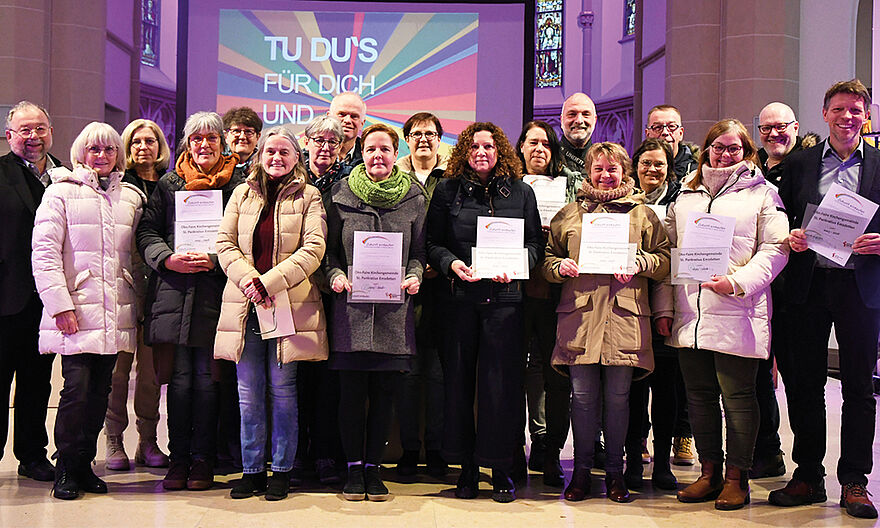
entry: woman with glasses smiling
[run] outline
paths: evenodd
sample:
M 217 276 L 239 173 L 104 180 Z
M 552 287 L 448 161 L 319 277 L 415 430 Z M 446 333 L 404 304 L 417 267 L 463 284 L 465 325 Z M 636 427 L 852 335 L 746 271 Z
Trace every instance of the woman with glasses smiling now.
M 314 119 L 306 126 L 305 133 L 306 156 L 304 160 L 309 178 L 309 182 L 320 190 L 322 194 L 326 196 L 333 184 L 344 176 L 341 163 L 338 159 L 338 150 L 344 139 L 344 134 L 341 123 L 334 117 L 323 115 Z
M 145 341 L 153 346 L 158 379 L 169 384 L 167 393 L 170 466 L 162 486 L 167 490 L 205 490 L 213 485 L 218 409 L 218 388 L 212 376 L 213 345 L 226 278 L 218 266 L 217 255 L 212 252 L 175 251 L 176 193 L 181 191 L 220 190 L 224 207 L 233 191 L 243 180 L 236 154 L 224 154 L 223 124 L 219 115 L 212 112 L 197 112 L 187 119 L 179 148 L 181 152 L 174 169 L 160 179 L 147 204 L 143 218 L 137 229 L 137 245 L 152 273 L 149 280 L 144 318 Z
M 679 349 L 679 361 L 687 392 L 689 415 L 702 468 L 699 480 L 677 493 L 681 502 L 701 502 L 715 499 L 715 509 L 730 510 L 741 508 L 750 501 L 748 480 L 758 428 L 759 412 L 755 389 L 759 360 L 768 358 L 770 342 L 770 284 L 788 261 L 788 222 L 781 200 L 757 167 L 757 150 L 742 122 L 726 118 L 711 127 L 703 145 L 699 166 L 684 182 L 679 197 L 668 209 L 666 224 L 673 247 L 680 246 L 697 223 L 691 213 L 719 215 L 714 219 L 700 217 L 701 221 L 732 222 L 733 228 L 727 272 L 700 283 L 671 285 L 667 283 L 656 292 L 654 317 L 658 333 L 668 337 L 666 343 Z M 721 471 L 726 456 L 722 440 L 722 411 L 719 405 L 719 395 L 724 403 L 723 417 L 727 436 L 726 472 Z
M 73 143 L 70 156 L 74 166 L 73 172 L 63 167 L 51 169 L 52 184 L 47 189 L 35 217 L 32 260 L 36 287 L 44 306 L 40 325 L 39 348 L 41 353 L 61 354 L 64 382 L 55 425 L 55 440 L 58 457 L 53 495 L 60 499 L 76 499 L 82 491 L 107 494 L 107 486 L 91 469 L 106 411 L 113 369 L 120 351 L 133 353 L 136 346 L 135 296 L 131 271 L 131 253 L 133 229 L 141 215 L 146 196 L 135 187 L 122 181 L 123 158 L 121 137 L 112 127 L 104 123 L 93 122 L 86 126 Z

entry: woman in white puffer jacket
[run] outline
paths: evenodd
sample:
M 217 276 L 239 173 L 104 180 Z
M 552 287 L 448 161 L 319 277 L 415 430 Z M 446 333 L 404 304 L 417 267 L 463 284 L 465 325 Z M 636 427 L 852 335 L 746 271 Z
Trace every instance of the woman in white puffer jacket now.
M 675 202 L 668 207 L 666 222 L 672 247 L 681 247 L 686 232 L 696 222 L 712 222 L 706 217 L 688 217 L 689 213 L 710 214 L 734 219 L 733 237 L 729 249 L 729 262 L 726 274 L 716 275 L 701 284 L 663 285 L 655 293 L 654 311 L 658 332 L 667 336 L 667 344 L 679 349 L 679 361 L 686 387 L 690 419 L 702 467 L 702 475 L 695 483 L 677 493 L 681 502 L 698 502 L 716 499 L 715 508 L 725 510 L 737 509 L 749 503 L 748 471 L 751 466 L 759 419 L 755 382 L 759 361 L 769 355 L 771 306 L 770 285 L 786 264 L 789 249 L 787 244 L 788 222 L 781 200 L 773 187 L 767 183 L 757 166 L 757 149 L 742 123 L 734 119 L 725 119 L 712 126 L 704 143 L 698 170 L 687 177 Z M 721 434 L 722 414 L 719 395 L 723 402 L 727 436 L 726 473 L 722 473 L 725 452 Z
M 74 171 L 61 167 L 50 171 L 52 180 L 36 213 L 32 244 L 32 261 L 37 289 L 44 306 L 40 328 L 39 347 L 41 353 L 61 353 L 64 383 L 55 424 L 55 441 L 58 452 L 54 493 L 56 498 L 73 499 L 82 491 L 107 493 L 107 485 L 92 472 L 91 463 L 96 453 L 97 437 L 103 425 L 114 365 L 119 351 L 134 352 L 136 345 L 136 320 L 131 262 L 133 229 L 140 217 L 146 197 L 139 189 L 121 181 L 124 168 L 123 144 L 118 133 L 108 124 L 93 122 L 85 127 L 70 148 Z

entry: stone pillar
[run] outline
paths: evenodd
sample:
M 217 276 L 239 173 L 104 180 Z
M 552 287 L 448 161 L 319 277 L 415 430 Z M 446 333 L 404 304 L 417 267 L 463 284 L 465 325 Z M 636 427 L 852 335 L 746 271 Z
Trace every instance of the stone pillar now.
M 590 96 L 592 73 L 592 55 L 591 51 L 592 45 L 592 28 L 595 16 L 592 10 L 592 0 L 582 0 L 582 9 L 577 19 L 578 25 L 583 31 L 582 83 L 581 91 Z M 566 97 L 571 94 L 565 94 Z

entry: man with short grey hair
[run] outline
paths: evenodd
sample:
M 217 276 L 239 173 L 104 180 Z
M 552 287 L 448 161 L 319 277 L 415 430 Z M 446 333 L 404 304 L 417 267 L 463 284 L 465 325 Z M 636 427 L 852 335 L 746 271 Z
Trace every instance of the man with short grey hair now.
M 563 133 L 560 143 L 562 150 L 565 165 L 572 171 L 586 173 L 588 169 L 585 165 L 586 153 L 592 144 L 591 139 L 597 120 L 597 114 L 594 102 L 586 94 L 578 92 L 572 95 L 566 99 L 562 107 L 560 122 Z
M 6 395 L 7 403 L 0 415 L 0 437 L 5 444 L 8 431 L 8 398 L 13 378 L 15 378 L 13 452 L 19 461 L 18 474 L 41 481 L 54 481 L 54 468 L 46 458 L 48 439 L 45 425 L 51 386 L 51 376 L 54 354 L 40 356 L 38 349 L 39 324 L 43 306 L 36 292 L 31 263 L 31 238 L 36 210 L 49 183 L 48 170 L 62 163 L 47 152 L 52 146 L 52 125 L 46 110 L 32 102 L 22 101 L 11 109 L 6 119 L 5 135 L 12 152 L 0 157 L 0 224 L 4 225 L 0 239 L 0 392 Z

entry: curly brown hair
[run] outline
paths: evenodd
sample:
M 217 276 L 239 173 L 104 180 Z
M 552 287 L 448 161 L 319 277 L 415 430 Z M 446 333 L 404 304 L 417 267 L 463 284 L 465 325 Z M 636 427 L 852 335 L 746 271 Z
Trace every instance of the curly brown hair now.
M 469 179 L 477 179 L 476 173 L 468 162 L 471 147 L 475 133 L 482 131 L 489 131 L 493 138 L 498 155 L 496 164 L 493 170 L 495 176 L 517 179 L 522 178 L 522 165 L 507 137 L 501 128 L 490 122 L 476 122 L 465 128 L 460 134 L 450 156 L 445 173 L 445 177 L 452 178 L 462 177 Z

